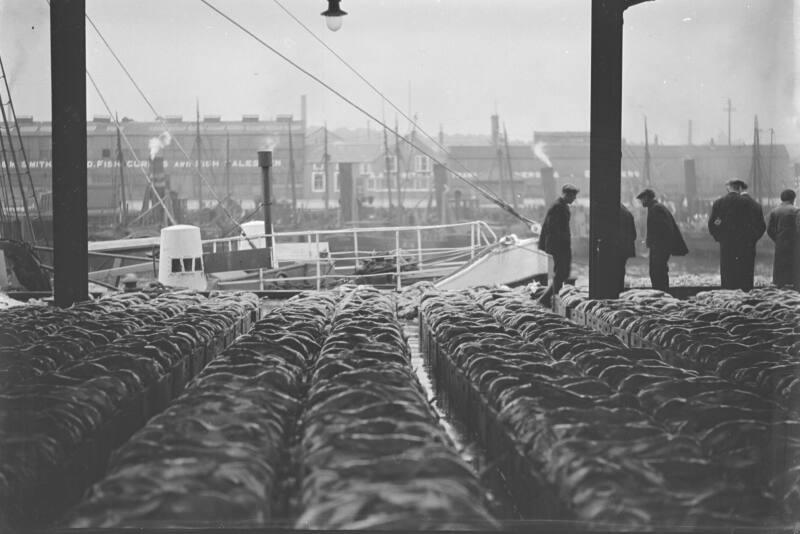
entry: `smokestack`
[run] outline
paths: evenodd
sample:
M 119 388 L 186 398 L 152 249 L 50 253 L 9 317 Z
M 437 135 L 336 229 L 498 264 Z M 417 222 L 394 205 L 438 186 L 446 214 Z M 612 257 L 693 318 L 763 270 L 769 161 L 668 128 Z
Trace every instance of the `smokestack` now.
M 491 124 L 492 146 L 498 146 L 499 142 L 499 117 L 496 113 L 491 116 Z
M 689 120 L 688 125 L 688 145 L 693 145 L 692 134 L 693 125 L 692 120 Z
M 440 146 L 444 147 L 444 134 L 443 127 L 440 123 L 440 127 L 438 137 L 438 141 Z
M 307 95 L 303 94 L 305 95 L 301 95 L 301 119 L 304 130 L 307 124 Z
M 553 167 L 542 167 L 540 172 L 542 183 L 542 191 L 544 200 L 547 206 L 551 204 L 557 199 L 556 186 Z
M 151 159 L 151 175 L 152 177 L 164 175 L 164 160 L 162 156 L 157 156 Z
M 685 193 L 689 208 L 694 212 L 695 205 L 697 198 L 697 181 L 695 161 L 693 158 L 688 158 L 684 160 L 685 188 Z

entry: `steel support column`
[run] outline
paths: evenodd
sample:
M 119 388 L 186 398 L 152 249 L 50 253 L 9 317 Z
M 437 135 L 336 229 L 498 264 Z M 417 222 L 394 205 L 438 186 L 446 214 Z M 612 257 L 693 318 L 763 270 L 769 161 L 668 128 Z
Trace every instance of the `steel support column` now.
M 592 0 L 591 73 L 590 222 L 590 257 L 589 290 L 591 298 L 617 298 L 618 294 L 615 279 L 615 256 L 614 245 L 619 235 L 619 212 L 621 181 L 621 142 L 623 13 L 625 9 L 647 0 Z
M 50 10 L 52 117 L 52 155 L 54 295 L 56 305 L 64 307 L 88 298 L 88 270 L 87 165 L 86 76 L 85 0 L 52 0 Z

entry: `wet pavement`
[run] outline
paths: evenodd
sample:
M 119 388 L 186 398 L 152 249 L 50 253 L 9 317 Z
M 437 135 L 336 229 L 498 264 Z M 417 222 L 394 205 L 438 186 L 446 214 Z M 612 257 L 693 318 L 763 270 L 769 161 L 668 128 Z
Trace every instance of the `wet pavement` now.
M 455 445 L 462 458 L 471 465 L 479 475 L 482 482 L 487 491 L 487 504 L 492 514 L 499 520 L 514 520 L 520 517 L 506 489 L 501 475 L 497 469 L 493 467 L 482 448 L 466 431 L 463 425 L 444 409 L 442 401 L 437 397 L 430 370 L 425 361 L 424 355 L 420 351 L 419 324 L 415 321 L 405 321 L 404 330 L 411 353 L 411 363 L 417 377 L 425 390 L 426 394 L 439 418 L 439 422 Z

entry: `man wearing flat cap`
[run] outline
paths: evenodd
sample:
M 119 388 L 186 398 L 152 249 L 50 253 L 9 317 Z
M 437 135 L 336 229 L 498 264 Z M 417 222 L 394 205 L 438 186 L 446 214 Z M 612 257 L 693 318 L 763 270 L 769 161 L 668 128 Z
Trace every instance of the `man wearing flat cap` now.
M 671 212 L 663 205 L 657 201 L 655 192 L 651 189 L 645 189 L 636 197 L 648 211 L 646 230 L 646 245 L 649 250 L 649 273 L 653 289 L 664 291 L 669 289 L 668 262 L 671 255 L 682 256 L 688 254 L 688 249 Z
M 714 202 L 708 223 L 709 232 L 720 245 L 720 264 L 721 284 L 723 289 L 740 289 L 748 291 L 753 287 L 754 270 L 756 243 L 767 229 L 760 204 L 748 195 L 742 194 L 747 188 L 747 184 L 738 178 L 727 182 L 728 193 Z
M 571 247 L 570 214 L 569 205 L 574 202 L 579 191 L 573 184 L 565 184 L 562 188 L 562 194 L 549 209 L 546 214 L 539 237 L 538 248 L 549 254 L 553 257 L 554 269 L 553 280 L 539 300 L 540 304 L 549 308 L 552 304 L 552 296 L 559 292 L 564 282 L 569 277 L 571 268 Z

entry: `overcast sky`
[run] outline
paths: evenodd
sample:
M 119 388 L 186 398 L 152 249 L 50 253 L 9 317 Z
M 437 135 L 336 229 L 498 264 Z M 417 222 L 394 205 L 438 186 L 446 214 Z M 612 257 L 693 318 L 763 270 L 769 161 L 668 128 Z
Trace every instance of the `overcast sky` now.
M 417 115 L 421 125 L 433 135 L 441 126 L 449 133 L 489 133 L 489 117 L 496 109 L 513 139 L 529 140 L 534 130 L 589 130 L 590 0 L 343 0 L 341 6 L 349 12 L 339 33 L 329 32 L 319 14 L 327 5 L 323 0 L 279 0 L 403 110 Z M 762 129 L 775 128 L 777 141 L 799 142 L 798 112 L 793 93 L 796 74 L 793 29 L 793 0 L 657 0 L 633 7 L 626 14 L 624 63 L 623 136 L 637 142 L 643 139 L 642 118 L 647 115 L 650 129 L 665 143 L 686 143 L 689 119 L 693 119 L 695 143 L 727 134 L 727 115 L 723 110 L 729 96 L 734 105 L 734 139 L 751 142 L 753 116 L 758 113 Z M 87 12 L 161 115 L 180 114 L 191 120 L 199 98 L 201 114 L 217 114 L 231 120 L 252 112 L 268 118 L 281 114 L 300 115 L 300 94 L 308 94 L 309 123 L 364 128 L 367 119 L 215 13 L 198 0 L 86 0 Z M 50 120 L 49 18 L 46 0 L 0 0 L 0 51 L 8 74 L 17 112 Z M 271 0 L 210 0 L 270 44 L 378 116 L 393 122 L 395 113 Z M 87 26 L 88 68 L 114 111 L 140 121 L 154 117 L 91 27 Z M 87 83 L 89 115 L 107 113 L 94 89 Z

